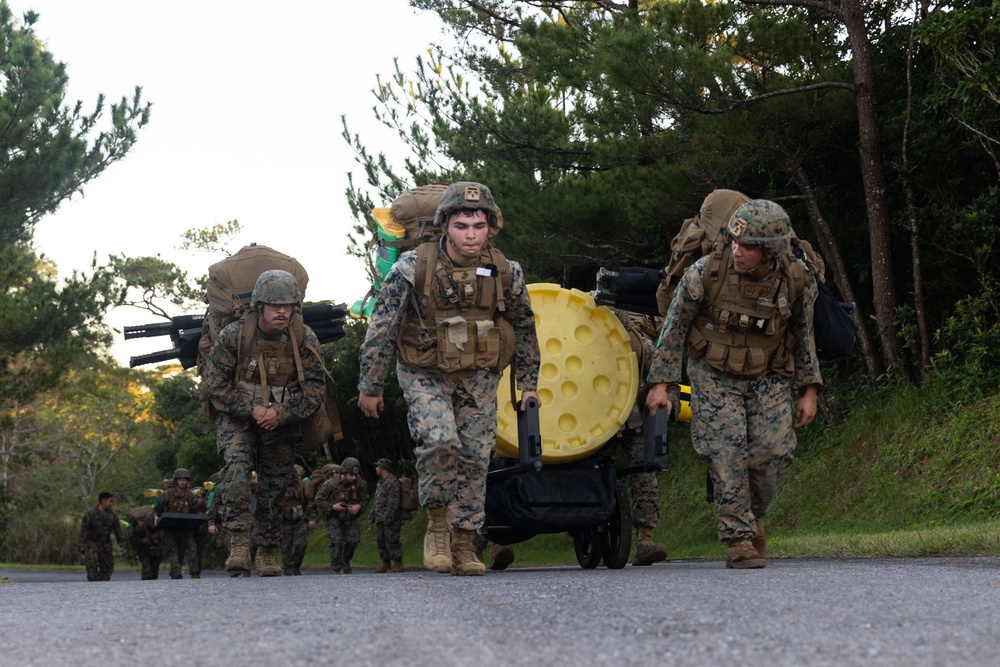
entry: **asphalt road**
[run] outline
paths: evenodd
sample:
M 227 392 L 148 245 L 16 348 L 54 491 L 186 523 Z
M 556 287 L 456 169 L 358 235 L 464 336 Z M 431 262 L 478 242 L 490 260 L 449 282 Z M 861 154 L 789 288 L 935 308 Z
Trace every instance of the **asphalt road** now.
M 727 571 L 719 561 L 674 561 L 643 568 L 581 570 L 576 567 L 507 570 L 475 578 L 462 578 L 416 570 L 397 575 L 364 573 L 336 576 L 320 573 L 299 577 L 231 579 L 213 572 L 201 579 L 139 581 L 134 573 L 117 573 L 110 583 L 86 583 L 80 573 L 0 571 L 13 581 L 0 585 L 0 665 L 157 665 L 393 665 L 446 667 L 453 665 L 589 665 L 838 666 L 856 665 L 943 666 L 1000 665 L 1000 558 L 932 558 L 876 560 L 769 560 L 766 570 Z

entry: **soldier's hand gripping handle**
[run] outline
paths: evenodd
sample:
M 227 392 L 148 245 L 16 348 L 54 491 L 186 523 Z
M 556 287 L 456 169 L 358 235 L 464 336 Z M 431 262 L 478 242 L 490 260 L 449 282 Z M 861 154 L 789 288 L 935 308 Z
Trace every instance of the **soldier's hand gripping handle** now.
M 667 387 L 667 383 L 658 383 L 650 385 L 646 398 L 646 405 L 648 412 L 655 414 L 659 409 L 665 407 L 666 411 L 665 415 L 668 420 L 671 415 L 673 407 L 668 395 Z
M 518 430 L 518 441 L 519 463 L 523 469 L 531 469 L 537 471 L 542 468 L 541 454 L 542 450 L 540 427 L 538 411 L 540 402 L 536 395 L 523 396 L 520 404 L 516 405 Z

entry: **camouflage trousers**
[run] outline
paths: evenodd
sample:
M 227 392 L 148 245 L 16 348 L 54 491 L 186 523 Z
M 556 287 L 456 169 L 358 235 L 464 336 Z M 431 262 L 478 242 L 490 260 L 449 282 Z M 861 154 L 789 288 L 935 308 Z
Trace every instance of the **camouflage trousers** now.
M 225 462 L 221 477 L 221 509 L 225 527 L 229 532 L 253 530 L 253 539 L 257 546 L 275 548 L 280 544 L 284 496 L 288 476 L 293 473 L 294 457 L 294 425 L 283 426 L 273 431 L 264 431 L 249 420 L 234 417 L 227 413 L 219 413 L 217 421 L 217 439 L 218 449 Z M 251 471 L 257 472 L 256 507 L 251 505 Z
M 433 509 L 447 506 L 450 525 L 463 530 L 476 530 L 483 524 L 487 472 L 490 453 L 495 444 L 497 425 L 497 388 L 501 375 L 491 371 L 480 371 L 465 379 L 435 371 L 419 370 L 399 364 L 397 374 L 408 408 L 408 424 L 412 438 L 416 443 L 416 468 L 419 479 L 419 498 L 421 505 Z
M 163 557 L 160 549 L 152 550 L 146 547 L 142 547 L 137 550 L 137 556 L 141 565 L 141 580 L 153 580 L 158 579 L 159 569 Z
M 391 522 L 380 522 L 376 524 L 376 529 L 377 547 L 379 555 L 382 561 L 396 560 L 401 562 L 402 558 L 402 547 L 400 537 L 402 522 L 398 520 Z
M 713 484 L 719 539 L 724 542 L 755 536 L 755 519 L 764 516 L 777 491 L 778 484 L 791 465 L 796 444 L 794 429 L 790 379 L 768 372 L 751 378 L 738 378 L 718 372 L 700 360 L 689 360 L 688 371 L 691 382 L 692 440 L 696 452 L 707 459 Z
M 182 570 L 185 560 L 188 565 L 189 575 L 199 574 L 200 570 L 192 559 L 193 545 L 190 531 L 163 531 L 163 544 L 167 561 L 171 564 L 169 574 L 172 579 L 182 579 Z
M 326 518 L 326 530 L 330 543 L 330 566 L 332 570 L 337 571 L 343 569 L 344 565 L 352 560 L 361 537 L 361 527 L 357 520 L 343 521 L 333 518 Z
M 87 581 L 110 581 L 114 568 L 114 555 L 111 542 L 85 542 L 84 561 L 87 574 Z
M 283 522 L 281 526 L 281 539 L 282 573 L 286 575 L 291 575 L 294 569 L 300 568 L 307 550 L 309 529 L 306 520 L 296 522 Z
M 660 498 L 658 482 L 655 473 L 637 473 L 626 477 L 629 490 L 633 526 L 640 527 L 656 528 L 659 522 L 660 514 L 659 502 Z M 619 446 L 623 447 L 627 455 L 630 465 L 635 466 L 642 465 L 644 458 L 644 437 L 642 431 L 636 431 L 626 428 L 619 442 Z

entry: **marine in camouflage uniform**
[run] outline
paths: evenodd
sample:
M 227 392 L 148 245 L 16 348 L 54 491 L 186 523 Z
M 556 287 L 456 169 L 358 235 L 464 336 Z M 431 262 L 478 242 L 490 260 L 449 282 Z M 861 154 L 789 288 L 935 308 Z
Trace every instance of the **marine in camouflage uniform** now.
M 154 509 L 150 504 L 132 512 L 133 528 L 131 539 L 131 544 L 136 553 L 141 565 L 141 580 L 153 580 L 158 579 L 159 568 L 163 558 L 163 531 L 155 530 L 155 514 Z
M 683 354 L 688 351 L 688 375 L 691 383 L 692 439 L 696 451 L 707 459 L 712 480 L 720 541 L 727 543 L 727 568 L 763 568 L 766 546 L 763 519 L 792 460 L 796 442 L 794 427 L 806 425 L 815 417 L 817 392 L 823 387 L 811 324 L 817 287 L 814 276 L 789 254 L 790 221 L 781 206 L 765 200 L 751 200 L 737 209 L 728 223 L 730 246 L 705 257 L 686 270 L 673 297 L 647 379 L 651 386 L 646 403 L 651 410 L 665 405 L 670 413 L 679 409 L 677 394 Z M 793 411 L 791 389 L 797 390 L 801 398 Z
M 251 299 L 251 313 L 223 328 L 207 360 L 203 376 L 214 408 L 217 412 L 217 444 L 225 461 L 220 488 L 224 525 L 230 535 L 231 549 L 226 568 L 231 571 L 250 571 L 247 531 L 252 528 L 257 551 L 257 569 L 264 577 L 281 574 L 273 553 L 280 542 L 283 501 L 288 475 L 293 473 L 295 440 L 299 437 L 299 422 L 315 413 L 325 400 L 325 371 L 315 333 L 301 321 L 300 305 L 302 296 L 295 278 L 287 271 L 270 270 L 260 274 Z M 256 509 L 250 508 L 251 471 L 256 470 L 258 478 Z
M 505 258 L 490 243 L 503 223 L 488 187 L 473 182 L 452 183 L 442 194 L 434 222 L 443 232 L 436 247 L 429 242 L 400 256 L 382 283 L 360 353 L 359 406 L 368 417 L 377 417 L 382 407 L 383 382 L 392 356 L 398 353 L 397 376 L 409 409 L 408 424 L 414 441 L 420 503 L 428 509 L 428 528 L 424 545 L 424 566 L 431 570 L 459 575 L 482 575 L 486 569 L 476 556 L 472 541 L 476 530 L 483 525 L 487 466 L 496 440 L 498 383 L 508 359 L 502 359 L 503 344 L 491 340 L 508 328 L 513 332 L 513 373 L 522 391 L 521 402 L 536 396 L 540 357 L 534 317 L 520 264 Z M 423 257 L 436 257 L 435 264 L 424 269 L 424 276 L 434 277 L 428 292 L 418 270 Z M 481 354 L 480 343 L 489 340 L 488 348 L 482 350 L 484 361 L 471 359 L 472 353 Z M 444 319 L 441 313 L 458 313 Z
M 376 528 L 377 547 L 382 563 L 375 573 L 402 572 L 404 568 L 400 535 L 402 524 L 402 512 L 401 501 L 402 485 L 400 479 L 395 475 L 392 462 L 385 458 L 376 461 L 376 472 L 379 477 L 374 496 L 373 504 L 369 516 L 369 523 L 374 524 Z
M 87 581 L 109 581 L 114 570 L 114 557 L 111 540 L 113 534 L 120 548 L 124 548 L 125 540 L 120 521 L 113 509 L 113 495 L 107 492 L 101 492 L 97 505 L 86 512 L 82 518 L 78 544 L 79 551 L 83 555 L 87 573 Z
M 348 457 L 342 462 L 340 472 L 324 482 L 317 491 L 314 502 L 318 514 L 324 517 L 327 535 L 330 541 L 330 567 L 333 574 L 352 574 L 351 562 L 361 537 L 361 527 L 359 520 L 369 500 L 369 492 L 367 484 L 360 476 L 360 463 L 354 457 Z
M 200 578 L 200 565 L 193 540 L 193 530 L 162 530 L 162 536 L 166 557 L 170 564 L 169 575 L 171 579 L 183 579 L 182 569 L 185 561 L 188 565 L 188 573 L 191 578 Z M 166 512 L 189 514 L 203 511 L 205 503 L 197 498 L 189 486 L 190 474 L 184 467 L 174 470 L 172 482 L 159 497 L 155 507 L 156 521 Z
M 309 530 L 315 526 L 315 511 L 311 503 L 306 502 L 305 485 L 302 478 L 304 471 L 297 463 L 294 467 L 294 474 L 289 476 L 284 496 L 281 533 L 282 575 L 301 576 L 301 566 L 307 550 Z
M 654 472 L 629 474 L 628 483 L 633 527 L 636 531 L 635 553 L 632 564 L 636 566 L 644 566 L 665 560 L 667 555 L 665 546 L 653 541 L 653 531 L 658 527 L 660 516 L 660 498 L 658 481 Z M 636 355 L 640 374 L 644 375 L 649 369 L 656 350 L 655 339 L 657 332 L 654 318 L 616 309 L 615 314 L 622 323 L 629 335 L 631 348 Z M 641 466 L 644 461 L 644 437 L 642 429 L 643 420 L 640 405 L 636 403 L 616 439 L 610 441 L 624 448 L 630 466 Z M 640 383 L 637 396 L 644 396 L 645 385 Z

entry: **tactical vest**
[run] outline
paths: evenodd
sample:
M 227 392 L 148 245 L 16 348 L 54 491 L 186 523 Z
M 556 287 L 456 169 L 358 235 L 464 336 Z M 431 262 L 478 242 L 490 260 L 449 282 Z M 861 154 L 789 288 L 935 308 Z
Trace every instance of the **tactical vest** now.
M 728 245 L 711 253 L 703 275 L 705 297 L 704 304 L 688 332 L 688 356 L 703 361 L 716 370 L 739 376 L 754 376 L 770 369 L 778 375 L 791 377 L 794 373 L 794 350 L 796 341 L 788 325 L 794 302 L 804 293 L 805 279 L 803 266 L 787 253 L 780 259 L 780 268 L 757 282 L 735 271 L 731 261 L 731 251 Z
M 258 314 L 255 309 L 244 315 L 240 322 L 237 359 L 235 376 L 241 392 L 257 404 L 266 406 L 272 403 L 282 403 L 300 390 L 300 386 L 305 380 L 298 344 L 303 340 L 304 326 L 300 311 L 292 313 L 288 328 L 273 340 L 267 340 L 258 334 Z
M 332 506 L 342 501 L 348 505 L 359 504 L 362 500 L 362 495 L 360 489 L 360 485 L 364 483 L 359 477 L 354 483 L 348 484 L 342 481 L 339 481 L 331 485 L 331 491 L 328 501 Z M 352 515 L 345 509 L 341 511 L 332 513 L 340 520 L 348 519 Z
M 183 513 L 190 513 L 193 511 L 191 507 L 194 499 L 194 495 L 190 488 L 181 489 L 173 485 L 165 491 L 166 501 L 164 511 Z
M 293 484 L 289 484 L 286 488 L 283 503 L 283 519 L 286 521 L 301 521 L 304 517 L 305 499 L 304 484 L 299 481 Z
M 453 373 L 470 373 L 479 370 L 501 371 L 510 364 L 514 351 L 514 330 L 508 318 L 507 306 L 511 301 L 509 264 L 503 254 L 495 247 L 484 248 L 474 265 L 467 267 L 454 266 L 447 262 L 439 262 L 440 243 L 425 243 L 418 247 L 415 278 L 410 303 L 404 318 L 397 341 L 398 361 L 413 367 Z

